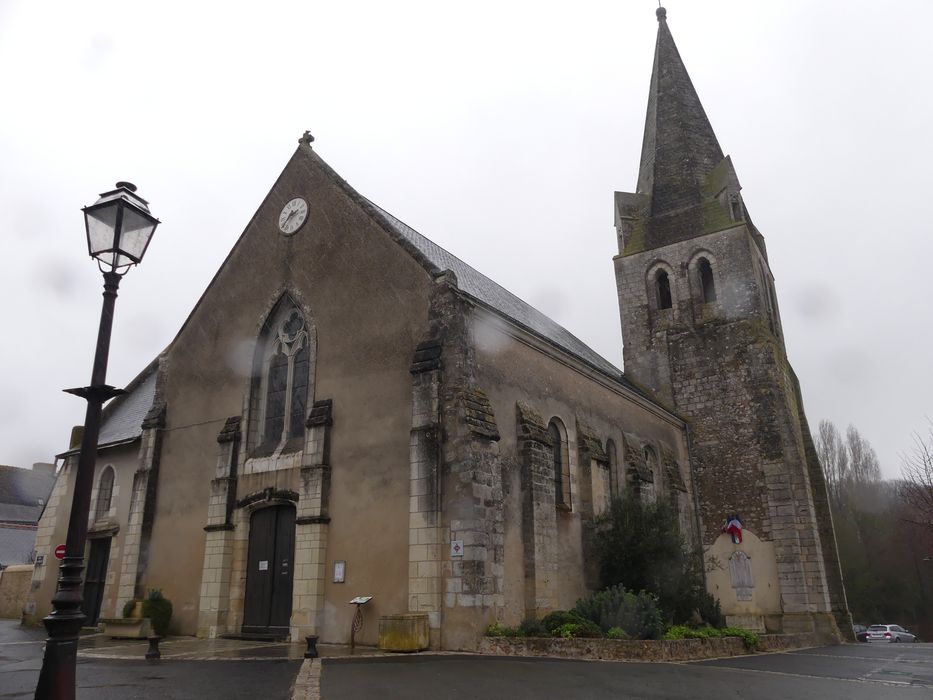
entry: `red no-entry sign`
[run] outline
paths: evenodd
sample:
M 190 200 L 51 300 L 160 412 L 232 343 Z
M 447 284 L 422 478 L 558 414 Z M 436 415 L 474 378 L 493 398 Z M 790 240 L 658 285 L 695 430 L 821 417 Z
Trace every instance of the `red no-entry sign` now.
M 65 551 L 66 549 L 64 544 L 59 544 L 54 551 L 54 555 L 58 560 L 63 560 L 65 556 Z

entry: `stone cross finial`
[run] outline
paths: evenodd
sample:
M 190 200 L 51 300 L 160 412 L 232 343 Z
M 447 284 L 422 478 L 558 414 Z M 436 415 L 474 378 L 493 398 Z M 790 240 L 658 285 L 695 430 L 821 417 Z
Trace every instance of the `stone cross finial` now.
M 306 130 L 303 135 L 299 140 L 299 142 L 309 146 L 313 143 L 315 139 L 311 134 L 309 130 Z

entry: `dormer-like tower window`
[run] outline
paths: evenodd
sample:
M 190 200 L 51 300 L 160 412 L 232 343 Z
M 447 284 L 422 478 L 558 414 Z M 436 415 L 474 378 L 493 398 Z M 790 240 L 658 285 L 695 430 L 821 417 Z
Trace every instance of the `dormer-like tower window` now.
M 738 195 L 733 194 L 730 198 L 730 213 L 732 221 L 739 221 L 743 219 L 742 207 Z

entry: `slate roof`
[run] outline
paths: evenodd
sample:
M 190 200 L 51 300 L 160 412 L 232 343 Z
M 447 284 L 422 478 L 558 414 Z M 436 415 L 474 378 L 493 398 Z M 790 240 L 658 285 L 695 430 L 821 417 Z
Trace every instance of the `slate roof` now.
M 393 228 L 395 232 L 418 250 L 423 256 L 440 270 L 452 270 L 456 276 L 460 290 L 477 301 L 547 340 L 593 367 L 618 380 L 622 380 L 622 371 L 600 355 L 564 328 L 522 300 L 375 204 L 370 202 Z
M 7 466 L 0 465 L 0 522 L 11 522 L 36 523 L 55 483 L 56 477 L 54 473 L 47 473 Z
M 32 505 L 0 503 L 0 524 L 6 523 L 27 524 L 36 524 L 41 516 L 47 496 L 42 499 L 43 503 L 36 503 Z
M 102 446 L 135 440 L 142 434 L 142 423 L 153 403 L 156 384 L 156 372 L 152 371 L 134 387 L 130 386 L 129 393 L 115 400 L 112 407 L 108 406 L 108 411 L 104 418 L 100 433 L 98 444 Z
M 24 564 L 29 563 L 32 553 L 35 547 L 36 529 L 30 528 L 9 528 L 0 526 L 0 568 L 10 565 Z

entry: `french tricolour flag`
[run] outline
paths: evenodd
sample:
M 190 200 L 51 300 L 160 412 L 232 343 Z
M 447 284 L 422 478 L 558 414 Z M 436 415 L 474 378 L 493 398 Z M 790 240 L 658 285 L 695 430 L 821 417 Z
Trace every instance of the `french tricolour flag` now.
M 731 535 L 734 544 L 738 544 L 742 543 L 742 523 L 740 519 L 736 514 L 728 517 L 722 531 Z

